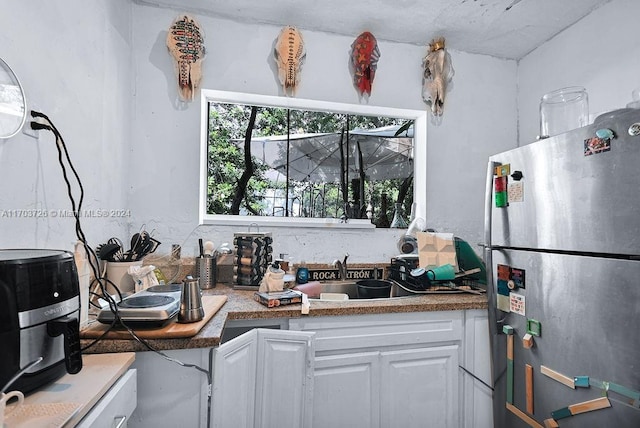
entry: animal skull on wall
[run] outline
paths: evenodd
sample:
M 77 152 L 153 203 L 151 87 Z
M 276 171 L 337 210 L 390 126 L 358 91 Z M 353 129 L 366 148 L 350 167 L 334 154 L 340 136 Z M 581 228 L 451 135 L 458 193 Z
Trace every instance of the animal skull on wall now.
M 168 31 L 166 43 L 169 51 L 175 62 L 178 76 L 179 93 L 181 98 L 185 101 L 192 101 L 196 90 L 199 85 L 202 75 L 202 63 L 205 53 L 204 40 L 199 25 L 193 18 L 187 15 L 183 15 L 175 19 Z
M 451 63 L 451 59 L 449 54 L 445 48 L 445 38 L 436 38 L 429 45 L 429 51 L 423 61 L 423 66 L 424 70 L 423 77 L 423 89 L 422 93 L 424 101 L 430 108 L 434 116 L 438 117 L 442 115 L 447 87 L 455 73 Z
M 279 79 L 284 91 L 285 95 L 295 95 L 300 79 L 301 71 L 306 55 L 303 38 L 299 30 L 291 26 L 286 26 L 281 31 L 277 39 L 274 50 L 274 57 L 277 63 L 279 75 Z

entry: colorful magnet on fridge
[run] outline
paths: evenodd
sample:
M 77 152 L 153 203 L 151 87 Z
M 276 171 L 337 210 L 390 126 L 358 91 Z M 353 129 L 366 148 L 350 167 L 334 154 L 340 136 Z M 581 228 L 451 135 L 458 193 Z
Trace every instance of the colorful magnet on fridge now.
M 607 397 L 601 397 L 595 399 L 579 403 L 574 404 L 551 412 L 552 418 L 555 420 L 566 418 L 576 415 L 592 411 L 604 409 L 611 407 L 611 403 Z
M 608 390 L 619 394 L 629 398 L 633 400 L 637 403 L 640 400 L 640 392 L 631 389 L 621 385 L 609 381 L 608 386 Z M 636 405 L 633 407 L 637 407 L 637 404 Z
M 497 275 L 498 279 L 501 279 L 506 281 L 510 279 L 511 272 L 511 268 L 507 265 L 497 264 Z
M 590 386 L 589 381 L 589 377 L 587 376 L 575 376 L 574 379 L 574 384 L 576 387 L 580 387 L 587 388 Z
M 527 319 L 527 333 L 540 337 L 541 335 L 541 323 L 538 321 L 534 319 Z
M 494 172 L 497 177 L 502 177 L 510 175 L 510 164 L 506 164 L 504 165 L 496 166 Z
M 507 207 L 508 205 L 508 195 L 506 191 L 502 191 L 504 192 L 497 192 L 495 195 L 495 206 L 498 208 Z
M 516 288 L 520 288 L 525 289 L 525 270 L 523 269 L 515 268 L 511 268 L 510 271 L 510 280 L 514 282 L 514 287 Z
M 524 335 L 522 340 L 523 344 L 523 347 L 526 349 L 531 349 L 534 343 L 533 340 L 533 336 L 529 333 L 528 333 Z
M 496 207 L 504 207 L 508 205 L 508 195 L 507 191 L 508 183 L 508 175 L 502 175 L 504 176 L 499 176 L 494 179 L 495 204 Z
M 498 279 L 497 282 L 497 291 L 499 295 L 505 296 L 509 296 L 510 290 L 508 286 L 508 281 L 500 279 Z
M 596 136 L 601 139 L 607 139 L 611 140 L 611 139 L 615 138 L 615 136 L 614 132 L 610 129 L 607 128 L 604 128 L 596 130 Z
M 610 151 L 611 147 L 611 139 L 607 138 L 608 139 L 602 139 L 597 137 L 594 137 L 584 140 L 584 156 L 588 156 L 601 153 Z
M 567 407 L 552 411 L 552 417 L 554 420 L 566 418 L 571 417 L 572 415 L 568 407 Z
M 558 422 L 551 418 L 547 418 L 549 419 L 544 420 L 544 424 L 545 428 L 559 428 Z

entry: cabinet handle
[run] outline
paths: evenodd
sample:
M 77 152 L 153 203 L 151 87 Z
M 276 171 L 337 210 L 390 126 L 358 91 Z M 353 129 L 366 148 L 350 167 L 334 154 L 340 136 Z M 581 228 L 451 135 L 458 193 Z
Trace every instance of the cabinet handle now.
M 121 428 L 125 426 L 126 426 L 126 416 L 118 416 L 114 418 L 114 423 L 113 428 Z

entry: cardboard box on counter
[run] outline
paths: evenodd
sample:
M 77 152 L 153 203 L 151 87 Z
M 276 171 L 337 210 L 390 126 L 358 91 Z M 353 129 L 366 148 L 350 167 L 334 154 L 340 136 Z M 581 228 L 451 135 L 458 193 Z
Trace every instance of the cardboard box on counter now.
M 284 290 L 286 291 L 269 293 L 265 292 L 256 292 L 254 295 L 255 300 L 264 305 L 268 307 L 275 307 L 292 304 L 302 303 L 302 293 L 298 291 L 294 290 Z

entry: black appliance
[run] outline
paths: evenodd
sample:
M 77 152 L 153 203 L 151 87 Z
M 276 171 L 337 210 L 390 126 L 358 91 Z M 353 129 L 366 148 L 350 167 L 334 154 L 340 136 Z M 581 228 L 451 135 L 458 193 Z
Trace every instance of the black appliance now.
M 28 392 L 57 379 L 66 373 L 74 374 L 79 372 L 82 367 L 79 336 L 79 314 L 80 304 L 78 276 L 73 254 L 62 250 L 28 249 L 2 249 L 0 253 L 0 340 L 3 350 L 0 354 L 0 385 L 4 385 L 22 368 L 40 357 L 42 361 L 27 371 L 13 384 L 12 389 Z

